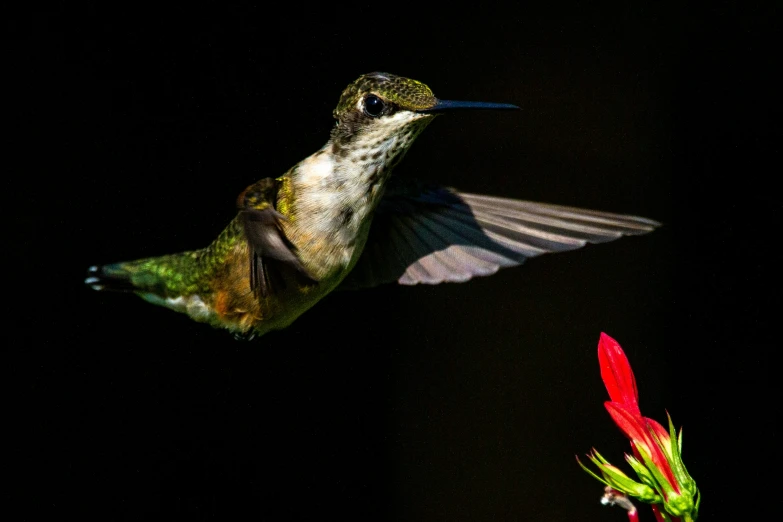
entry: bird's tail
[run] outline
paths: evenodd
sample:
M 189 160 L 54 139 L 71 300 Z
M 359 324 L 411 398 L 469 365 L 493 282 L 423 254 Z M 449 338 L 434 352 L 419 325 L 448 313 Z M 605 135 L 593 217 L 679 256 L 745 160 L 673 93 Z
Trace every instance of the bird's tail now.
M 142 293 L 162 293 L 164 286 L 154 272 L 145 267 L 146 260 L 101 265 L 96 265 L 88 268 L 85 283 L 96 291 L 109 291 Z
M 108 291 L 131 292 L 141 294 L 152 294 L 161 297 L 167 297 L 180 294 L 187 284 L 185 273 L 188 267 L 184 266 L 193 261 L 193 255 L 181 254 L 110 264 L 92 266 L 88 268 L 85 283 L 93 289 L 99 291 Z
M 137 291 L 132 281 L 132 274 L 123 268 L 125 263 L 117 263 L 115 264 L 90 266 L 87 271 L 87 276 L 84 282 L 93 289 L 97 291 L 102 291 L 106 290 L 110 291 L 131 292 Z

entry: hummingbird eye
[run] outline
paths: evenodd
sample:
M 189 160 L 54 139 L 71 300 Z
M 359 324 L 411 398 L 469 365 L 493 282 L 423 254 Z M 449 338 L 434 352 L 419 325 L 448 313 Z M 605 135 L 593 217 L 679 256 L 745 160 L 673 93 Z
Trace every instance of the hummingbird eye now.
M 368 115 L 372 117 L 378 117 L 383 113 L 385 106 L 384 102 L 380 98 L 376 96 L 371 94 L 364 98 L 364 112 Z

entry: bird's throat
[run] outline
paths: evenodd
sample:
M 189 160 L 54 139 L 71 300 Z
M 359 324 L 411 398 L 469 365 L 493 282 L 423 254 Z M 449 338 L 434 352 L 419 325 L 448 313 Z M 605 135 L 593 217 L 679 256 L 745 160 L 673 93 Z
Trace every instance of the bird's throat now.
M 298 164 L 289 174 L 295 203 L 290 207 L 290 221 L 284 225 L 287 237 L 294 243 L 305 266 L 319 277 L 329 277 L 337 272 L 345 272 L 358 258 L 369 230 L 372 214 L 383 195 L 386 183 L 393 169 L 432 118 L 422 118 L 406 121 L 396 121 L 363 129 L 354 135 L 351 140 L 340 140 L 335 134 L 323 148 Z

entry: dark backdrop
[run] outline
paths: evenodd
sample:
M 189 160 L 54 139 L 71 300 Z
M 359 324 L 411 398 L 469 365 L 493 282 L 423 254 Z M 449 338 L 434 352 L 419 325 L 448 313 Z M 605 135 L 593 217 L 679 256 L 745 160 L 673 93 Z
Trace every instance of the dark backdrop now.
M 562 6 L 534 13 L 521 6 L 487 21 L 474 16 L 433 17 L 388 5 L 346 6 L 316 22 L 278 16 L 260 7 L 227 8 L 215 5 L 206 10 L 76 9 L 66 6 L 8 20 L 5 83 L 11 86 L 6 182 L 7 338 L 9 386 L 5 430 L 15 436 L 5 452 L 21 466 L 8 472 L 29 521 L 47 511 L 91 520 L 249 520 L 624 520 L 623 512 L 598 505 L 602 487 L 578 468 L 574 459 L 594 446 L 618 465 L 629 446 L 606 414 L 595 352 L 599 332 L 609 332 L 626 350 L 636 371 L 644 414 L 664 421 L 666 409 L 685 430 L 685 461 L 704 493 L 703 518 L 713 519 L 743 499 L 744 480 L 776 440 L 771 411 L 773 320 L 779 290 L 774 250 L 782 208 L 774 187 L 779 166 L 766 163 L 779 146 L 772 141 L 771 10 L 683 9 L 587 11 Z M 95 293 L 82 285 L 86 266 L 199 248 L 212 240 L 233 216 L 236 194 L 257 178 L 279 175 L 327 141 L 332 111 L 345 84 L 375 69 L 423 80 L 442 98 L 512 102 L 523 107 L 520 113 L 469 113 L 441 117 L 419 138 L 396 175 L 420 177 L 470 191 L 642 215 L 665 224 L 652 234 L 543 258 L 465 284 L 384 288 L 331 295 L 285 330 L 248 343 L 131 296 Z

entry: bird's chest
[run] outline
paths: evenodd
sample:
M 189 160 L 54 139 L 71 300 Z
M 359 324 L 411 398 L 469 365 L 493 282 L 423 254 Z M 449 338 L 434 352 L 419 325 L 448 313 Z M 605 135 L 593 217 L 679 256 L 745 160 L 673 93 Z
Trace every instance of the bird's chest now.
M 295 245 L 299 257 L 305 266 L 321 279 L 345 274 L 358 258 L 364 245 L 373 213 L 381 197 L 386 177 L 382 167 L 367 163 L 349 161 L 337 162 L 333 158 L 300 165 L 295 187 L 296 199 L 288 222 L 282 223 L 286 236 Z

